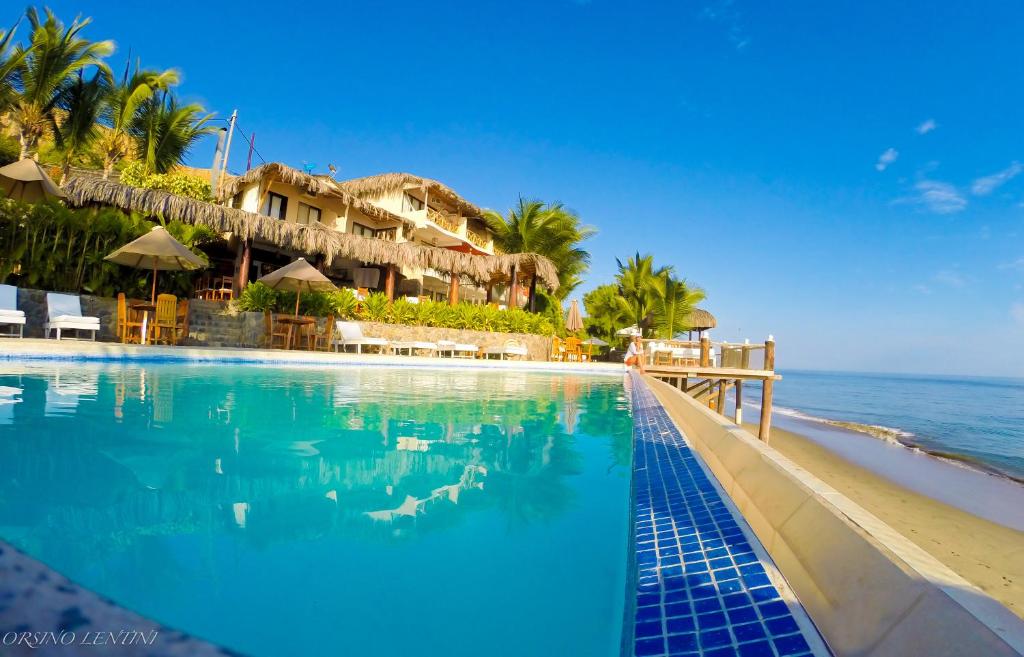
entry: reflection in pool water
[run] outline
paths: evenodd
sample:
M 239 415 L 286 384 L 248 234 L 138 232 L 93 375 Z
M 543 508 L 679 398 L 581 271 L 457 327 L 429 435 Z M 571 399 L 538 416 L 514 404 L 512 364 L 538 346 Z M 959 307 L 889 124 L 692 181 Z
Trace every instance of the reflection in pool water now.
M 620 379 L 530 373 L 357 368 L 310 369 L 161 365 L 138 367 L 0 363 L 0 536 L 100 594 L 166 623 L 253 655 L 618 655 L 625 583 L 632 422 Z

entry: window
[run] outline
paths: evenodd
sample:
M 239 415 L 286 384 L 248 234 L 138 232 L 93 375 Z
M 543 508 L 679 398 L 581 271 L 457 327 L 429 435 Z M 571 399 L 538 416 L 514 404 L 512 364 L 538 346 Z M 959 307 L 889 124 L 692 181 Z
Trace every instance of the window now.
M 281 195 L 270 192 L 267 196 L 264 206 L 262 210 L 262 214 L 278 219 L 284 220 L 286 216 L 287 206 L 287 198 Z
M 319 208 L 305 204 L 300 202 L 298 206 L 297 217 L 297 222 L 301 224 L 314 224 L 320 222 L 321 211 Z
M 402 210 L 403 212 L 416 211 L 424 210 L 424 201 L 404 192 Z
M 371 228 L 361 224 L 354 222 L 352 224 L 352 233 L 356 235 L 369 238 L 373 238 L 375 235 L 375 231 Z

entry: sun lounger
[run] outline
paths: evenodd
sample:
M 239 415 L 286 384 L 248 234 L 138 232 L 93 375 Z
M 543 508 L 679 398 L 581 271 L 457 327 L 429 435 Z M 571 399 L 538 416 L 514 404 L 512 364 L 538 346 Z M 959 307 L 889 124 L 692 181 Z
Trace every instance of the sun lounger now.
M 334 341 L 335 351 L 345 351 L 350 346 L 355 346 L 357 353 L 362 353 L 363 346 L 370 347 L 376 347 L 380 352 L 392 344 L 385 338 L 367 337 L 362 334 L 360 325 L 354 322 L 338 321 L 336 322 L 337 333 Z
M 409 356 L 415 353 L 428 352 L 428 355 L 438 352 L 438 344 L 425 341 L 405 341 L 401 342 L 393 342 L 391 345 L 393 350 L 397 353 L 406 352 Z
M 56 332 L 56 340 L 62 339 L 62 331 L 69 330 L 91 332 L 92 341 L 96 339 L 96 334 L 100 329 L 100 321 L 98 317 L 90 317 L 82 315 L 80 300 L 78 295 L 51 293 L 46 294 L 49 321 L 44 326 L 45 335 L 48 339 L 52 332 Z
M 0 285 L 0 326 L 7 326 L 16 327 L 17 333 L 17 337 L 23 338 L 24 326 L 26 321 L 24 312 L 17 309 L 17 288 L 9 285 Z M 0 334 L 6 337 L 15 337 L 14 327 L 9 334 Z
M 522 359 L 528 357 L 528 351 L 525 345 L 516 340 L 507 340 L 502 346 L 489 348 L 484 351 L 486 357 L 497 356 L 502 360 L 509 358 L 517 358 Z
M 451 357 L 473 358 L 479 352 L 479 348 L 476 344 L 461 343 L 457 343 L 453 341 L 443 340 L 437 342 L 438 353 L 441 357 L 447 355 Z

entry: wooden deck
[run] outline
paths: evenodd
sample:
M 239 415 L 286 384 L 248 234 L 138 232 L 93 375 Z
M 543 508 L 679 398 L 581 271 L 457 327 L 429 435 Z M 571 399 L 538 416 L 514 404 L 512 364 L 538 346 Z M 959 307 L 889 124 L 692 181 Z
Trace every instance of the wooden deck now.
M 649 358 L 645 369 L 646 373 L 675 387 L 724 416 L 727 392 L 733 389 L 735 400 L 733 418 L 738 425 L 743 421 L 743 384 L 748 381 L 762 381 L 762 395 L 758 436 L 762 440 L 768 442 L 770 430 L 774 382 L 782 379 L 781 375 L 775 373 L 775 340 L 770 336 L 763 345 L 719 343 L 713 345 L 706 336 L 698 342 L 672 342 L 646 341 L 645 352 Z M 752 352 L 764 351 L 760 369 L 750 368 Z M 676 349 L 679 355 L 673 365 L 672 349 Z M 664 358 L 671 362 L 658 362 Z

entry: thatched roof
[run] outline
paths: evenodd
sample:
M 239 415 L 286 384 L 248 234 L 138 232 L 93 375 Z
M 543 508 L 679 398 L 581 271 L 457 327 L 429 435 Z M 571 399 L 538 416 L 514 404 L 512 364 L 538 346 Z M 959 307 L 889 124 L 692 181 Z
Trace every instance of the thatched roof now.
M 267 178 L 298 187 L 315 196 L 336 198 L 374 219 L 399 223 L 405 225 L 407 234 L 415 229 L 415 223 L 341 189 L 338 183 L 326 176 L 315 176 L 277 162 L 270 162 L 262 165 L 230 180 L 222 188 L 221 197 L 225 199 L 232 197 L 244 188 Z
M 413 185 L 425 188 L 431 197 L 439 197 L 455 207 L 466 216 L 473 217 L 479 217 L 483 215 L 483 210 L 460 196 L 452 189 L 437 181 L 407 173 L 385 173 L 377 175 L 337 182 L 340 188 L 356 196 L 363 197 L 372 195 L 376 196 L 403 189 L 408 185 Z
M 709 312 L 700 308 L 694 308 L 692 312 L 686 317 L 683 323 L 691 328 L 691 330 L 705 330 L 714 328 L 718 325 L 715 317 Z
M 157 190 L 138 188 L 100 179 L 77 177 L 67 182 L 64 187 L 69 205 L 78 206 L 97 204 L 188 223 L 205 225 L 219 232 L 236 234 L 244 239 L 254 239 L 272 244 L 280 248 L 310 255 L 322 254 L 328 262 L 338 257 L 379 265 L 391 265 L 427 268 L 465 276 L 479 283 L 506 278 L 514 264 L 519 273 L 526 276 L 536 273 L 539 282 L 553 291 L 558 287 L 557 271 L 553 263 L 543 255 L 531 254 L 474 255 L 453 250 L 408 242 L 401 243 L 338 232 L 318 224 L 306 225 L 283 221 L 266 216 L 184 197 Z

